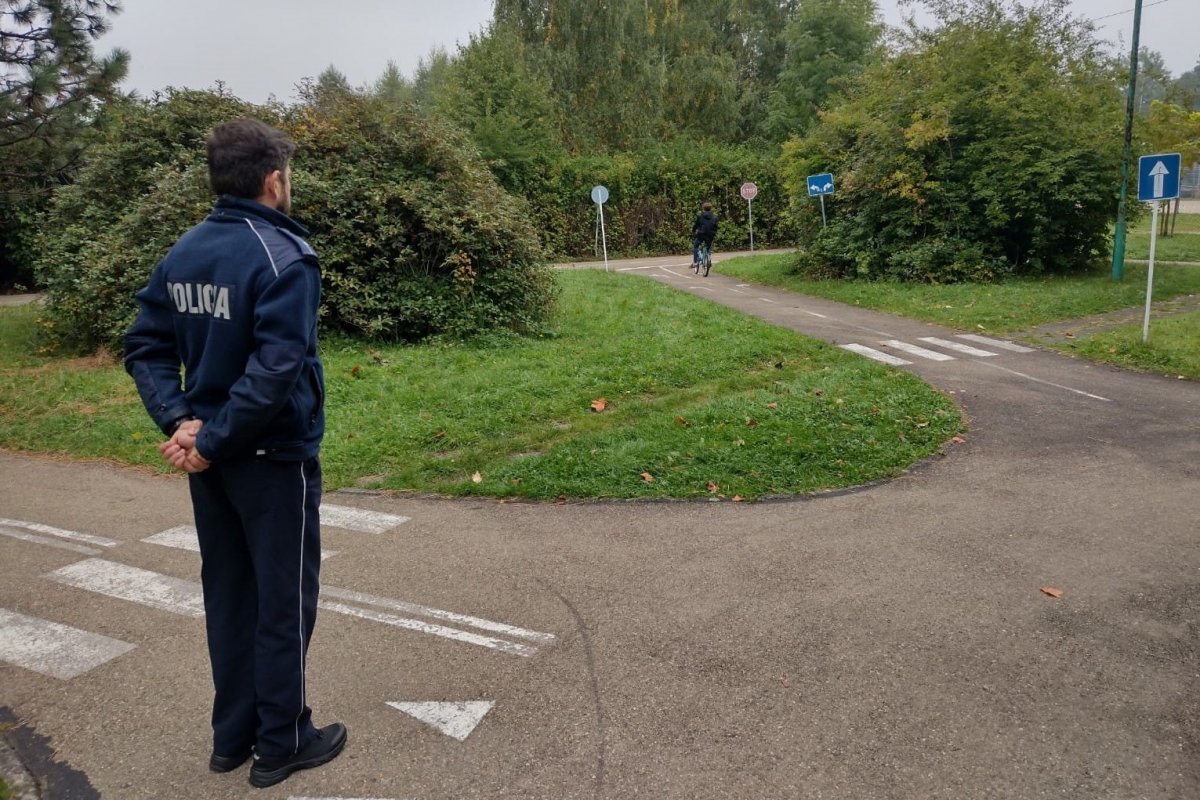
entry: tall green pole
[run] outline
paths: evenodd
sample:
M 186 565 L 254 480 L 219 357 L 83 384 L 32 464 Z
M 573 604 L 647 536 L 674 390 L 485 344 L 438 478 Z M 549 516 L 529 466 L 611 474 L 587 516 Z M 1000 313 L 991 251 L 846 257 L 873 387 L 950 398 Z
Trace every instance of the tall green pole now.
M 1126 225 L 1126 198 L 1128 190 L 1131 156 L 1132 132 L 1135 107 L 1135 99 L 1139 46 L 1140 20 L 1143 0 L 1136 0 L 1134 14 L 1129 82 L 1127 92 L 1127 102 L 1122 169 L 1122 177 L 1114 239 L 1112 269 L 1112 281 L 1122 281 L 1125 255 Z

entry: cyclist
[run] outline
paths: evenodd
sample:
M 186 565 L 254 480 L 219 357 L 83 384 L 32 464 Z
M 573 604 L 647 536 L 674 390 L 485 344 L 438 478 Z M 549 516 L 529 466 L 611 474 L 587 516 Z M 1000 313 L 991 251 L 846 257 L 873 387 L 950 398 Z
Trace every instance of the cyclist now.
M 701 211 L 694 222 L 692 233 L 693 267 L 700 262 L 700 246 L 702 242 L 710 253 L 717 232 L 718 219 L 712 211 L 712 203 L 705 201 L 701 207 Z

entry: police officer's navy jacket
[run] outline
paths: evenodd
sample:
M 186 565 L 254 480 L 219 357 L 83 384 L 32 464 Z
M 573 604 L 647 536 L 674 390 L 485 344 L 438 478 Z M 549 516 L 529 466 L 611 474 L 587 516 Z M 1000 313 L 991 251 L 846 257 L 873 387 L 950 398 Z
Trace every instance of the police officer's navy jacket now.
M 287 215 L 251 200 L 222 195 L 208 218 L 182 236 L 153 271 L 147 286 L 137 295 L 140 312 L 125 341 L 125 364 L 151 417 L 168 436 L 182 419 L 194 417 L 204 421 L 195 445 L 201 456 L 211 461 L 258 456 L 284 460 L 315 458 L 324 431 L 323 372 L 317 353 L 317 315 L 320 296 L 319 266 L 315 252 L 302 237 L 308 232 Z M 180 363 L 185 371 L 181 387 Z

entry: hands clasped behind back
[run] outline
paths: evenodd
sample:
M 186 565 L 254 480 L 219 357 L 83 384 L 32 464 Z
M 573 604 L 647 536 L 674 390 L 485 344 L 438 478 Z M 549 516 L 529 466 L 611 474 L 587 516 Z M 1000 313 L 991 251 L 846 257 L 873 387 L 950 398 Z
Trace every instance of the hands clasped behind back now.
M 158 445 L 164 459 L 177 468 L 189 473 L 198 473 L 208 468 L 212 463 L 199 454 L 195 446 L 197 436 L 203 424 L 201 420 L 188 420 L 181 423 L 169 440 Z

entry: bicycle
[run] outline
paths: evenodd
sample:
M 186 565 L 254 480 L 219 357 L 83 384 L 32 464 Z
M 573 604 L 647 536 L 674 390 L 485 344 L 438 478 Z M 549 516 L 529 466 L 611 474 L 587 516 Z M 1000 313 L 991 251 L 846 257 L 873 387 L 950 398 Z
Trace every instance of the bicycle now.
M 696 247 L 693 265 L 693 270 L 698 276 L 702 267 L 703 269 L 703 276 L 708 278 L 711 267 L 711 252 L 709 246 L 703 242 L 699 242 Z

